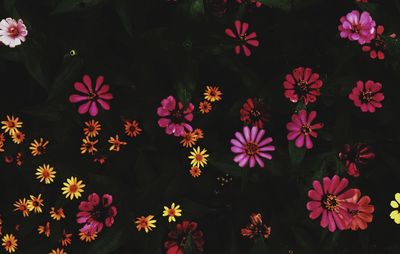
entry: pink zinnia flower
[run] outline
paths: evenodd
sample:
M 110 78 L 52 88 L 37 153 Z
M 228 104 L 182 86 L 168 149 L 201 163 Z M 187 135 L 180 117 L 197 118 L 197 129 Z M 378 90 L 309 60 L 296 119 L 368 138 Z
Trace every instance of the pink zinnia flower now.
M 240 20 L 236 20 L 234 23 L 236 29 L 236 33 L 233 32 L 232 29 L 228 28 L 224 31 L 229 37 L 234 38 L 240 40 L 240 45 L 235 45 L 235 50 L 236 54 L 240 54 L 241 48 L 242 48 L 244 53 L 247 57 L 251 55 L 251 51 L 250 50 L 246 44 L 256 47 L 260 46 L 259 45 L 259 41 L 256 38 L 257 36 L 255 32 L 253 32 L 249 34 L 247 34 L 248 27 L 248 23 L 239 21 Z
M 2 19 L 0 22 L 0 42 L 12 48 L 19 45 L 26 40 L 26 36 L 29 34 L 21 18 L 17 22 L 15 19 L 9 18 L 5 18 L 7 19 Z
M 365 11 L 360 14 L 360 11 L 354 10 L 345 16 L 341 17 L 340 21 L 341 23 L 338 28 L 339 29 L 341 38 L 347 38 L 352 41 L 358 41 L 360 45 L 367 43 L 371 42 L 371 41 L 375 36 L 375 28 L 376 24 L 368 12 Z
M 99 103 L 103 109 L 108 110 L 110 109 L 110 104 L 106 101 L 113 99 L 113 95 L 109 92 L 110 86 L 104 83 L 104 76 L 97 76 L 95 88 L 93 91 L 92 80 L 88 75 L 83 75 L 83 83 L 79 82 L 74 82 L 74 88 L 83 94 L 79 94 L 81 95 L 76 94 L 70 95 L 69 99 L 71 103 L 86 102 L 78 107 L 78 111 L 80 114 L 84 114 L 88 112 L 92 116 L 96 116 L 98 113 L 98 108 L 97 103 Z
M 157 110 L 157 114 L 161 117 L 158 121 L 158 126 L 165 128 L 165 132 L 169 135 L 174 134 L 174 136 L 185 136 L 185 130 L 192 133 L 192 127 L 186 122 L 191 122 L 193 119 L 193 114 L 194 106 L 191 102 L 185 109 L 182 102 L 177 102 L 173 96 L 169 96 L 161 101 L 161 106 Z
M 108 194 L 104 194 L 101 199 L 97 193 L 93 193 L 88 196 L 88 201 L 82 201 L 79 206 L 80 211 L 77 215 L 77 223 L 81 224 L 85 224 L 81 231 L 84 232 L 90 232 L 92 233 L 97 232 L 97 233 L 102 231 L 104 224 L 106 227 L 110 227 L 113 225 L 115 216 L 117 215 L 117 209 L 115 206 L 111 206 L 113 200 L 112 196 Z
M 356 189 L 349 189 L 344 191 L 348 184 L 348 180 L 345 178 L 340 179 L 336 174 L 331 180 L 328 176 L 323 178 L 323 185 L 318 181 L 313 181 L 313 189 L 308 191 L 308 196 L 311 200 L 306 204 L 306 208 L 311 212 L 309 215 L 310 219 L 316 219 L 322 215 L 320 223 L 321 227 L 325 228 L 328 227 L 329 231 L 333 232 L 337 229 L 342 230 L 346 229 L 352 218 L 348 211 L 357 207 L 346 199 L 352 198 L 356 193 Z
M 379 92 L 382 88 L 382 84 L 381 83 L 368 80 L 365 84 L 361 81 L 358 81 L 352 91 L 349 95 L 349 99 L 353 101 L 355 106 L 360 107 L 362 112 L 371 112 L 371 113 L 375 112 L 375 108 L 382 108 L 383 106 L 381 102 L 385 99 L 383 93 Z
M 370 147 L 364 144 L 358 143 L 352 146 L 348 144 L 345 145 L 343 150 L 339 153 L 339 159 L 345 162 L 348 174 L 352 176 L 357 177 L 360 175 L 359 170 L 361 166 L 367 164 L 368 161 L 374 159 L 375 155 L 372 151 Z
M 299 148 L 303 147 L 305 142 L 307 149 L 312 149 L 313 145 L 311 137 L 317 138 L 317 133 L 315 130 L 321 129 L 323 127 L 323 123 L 312 124 L 317 115 L 316 111 L 312 111 L 307 118 L 307 112 L 304 110 L 300 110 L 298 114 L 292 114 L 292 122 L 288 122 L 286 126 L 289 132 L 286 138 L 290 141 L 295 140 L 295 145 Z
M 320 96 L 320 89 L 323 85 L 323 82 L 318 78 L 320 77 L 318 73 L 313 73 L 311 68 L 301 67 L 294 69 L 292 74 L 287 74 L 284 81 L 283 85 L 286 90 L 285 90 L 284 94 L 286 98 L 295 103 L 297 103 L 299 100 L 304 102 L 306 105 L 310 102 L 312 103 L 316 101 L 316 97 Z
M 236 2 L 240 4 L 248 2 L 249 3 L 254 3 L 257 8 L 261 7 L 262 5 L 262 3 L 260 1 L 256 0 L 236 0 Z
M 354 231 L 359 230 L 365 230 L 368 226 L 367 222 L 368 223 L 372 222 L 373 218 L 374 206 L 370 204 L 371 200 L 369 196 L 362 196 L 361 198 L 361 194 L 360 190 L 356 189 L 355 190 L 356 192 L 354 196 L 346 200 L 346 201 L 351 203 L 355 205 L 355 207 L 348 210 L 352 218 L 346 229 L 350 229 Z
M 272 155 L 267 152 L 274 151 L 276 146 L 268 145 L 274 140 L 270 137 L 263 138 L 266 131 L 255 126 L 250 129 L 247 125 L 243 129 L 243 134 L 237 131 L 235 134 L 236 139 L 231 139 L 231 145 L 232 143 L 231 151 L 237 155 L 234 157 L 234 161 L 239 164 L 240 167 L 244 167 L 249 162 L 250 169 L 254 167 L 256 163 L 261 167 L 264 167 L 264 161 L 260 158 L 264 158 L 270 160 L 272 159 Z

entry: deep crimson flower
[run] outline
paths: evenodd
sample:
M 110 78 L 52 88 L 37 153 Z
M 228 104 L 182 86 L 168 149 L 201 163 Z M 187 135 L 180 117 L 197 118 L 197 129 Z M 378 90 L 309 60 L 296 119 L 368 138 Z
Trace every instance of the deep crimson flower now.
M 386 49 L 386 45 L 384 41 L 382 40 L 381 35 L 382 35 L 384 31 L 384 27 L 385 26 L 379 25 L 376 32 L 375 37 L 371 42 L 370 44 L 364 45 L 362 47 L 362 51 L 365 52 L 369 52 L 370 57 L 373 59 L 379 58 L 377 59 L 382 60 L 386 57 L 385 56 L 384 52 Z
M 103 109 L 108 110 L 110 109 L 110 104 L 106 101 L 113 99 L 113 95 L 109 92 L 110 86 L 104 83 L 104 76 L 97 76 L 96 83 L 94 91 L 91 77 L 85 74 L 83 77 L 83 83 L 79 82 L 74 82 L 74 89 L 80 92 L 83 94 L 74 94 L 69 97 L 70 102 L 73 103 L 86 102 L 78 107 L 78 111 L 80 114 L 84 114 L 88 112 L 92 116 L 96 116 L 98 113 L 98 108 L 97 103 L 99 103 Z
M 295 145 L 299 148 L 303 147 L 305 142 L 307 150 L 313 148 L 313 144 L 310 136 L 317 138 L 317 134 L 316 130 L 323 128 L 323 123 L 312 124 L 317 115 L 316 111 L 312 111 L 307 118 L 307 112 L 304 110 L 300 110 L 298 114 L 293 114 L 291 119 L 293 120 L 286 125 L 289 132 L 286 138 L 290 141 L 295 140 Z
M 266 111 L 263 103 L 261 99 L 253 98 L 254 99 L 250 98 L 249 97 L 243 105 L 243 106 L 240 110 L 240 120 L 250 125 L 256 126 L 261 129 L 268 120 L 269 120 L 270 116 Z
M 270 160 L 272 159 L 272 155 L 268 152 L 275 151 L 275 146 L 269 144 L 274 140 L 270 137 L 265 137 L 264 139 L 265 130 L 261 129 L 258 129 L 258 127 L 254 126 L 250 129 L 247 125 L 243 129 L 243 134 L 237 131 L 235 134 L 236 139 L 231 139 L 231 145 L 232 143 L 231 151 L 236 154 L 234 158 L 234 161 L 239 164 L 240 167 L 245 167 L 248 162 L 251 169 L 257 164 L 261 167 L 264 168 L 264 163 L 262 159 L 263 158 Z
M 316 97 L 320 96 L 320 89 L 323 85 L 323 82 L 318 78 L 320 77 L 318 73 L 313 73 L 311 68 L 299 67 L 293 70 L 292 74 L 287 74 L 283 83 L 284 88 L 286 89 L 284 93 L 285 97 L 296 104 L 299 100 L 304 102 L 306 105 L 310 102 L 312 103 L 316 101 Z
M 373 218 L 374 206 L 370 204 L 371 200 L 369 196 L 362 196 L 361 198 L 361 193 L 357 188 L 354 196 L 346 200 L 346 201 L 351 203 L 355 205 L 355 207 L 351 209 L 349 209 L 349 212 L 352 218 L 350 222 L 347 227 L 347 229 L 350 229 L 354 231 L 359 230 L 365 230 L 368 226 L 367 222 L 368 223 L 372 222 Z
M 164 243 L 164 247 L 166 250 L 166 254 L 183 254 L 184 248 L 189 235 L 192 239 L 193 246 L 197 249 L 198 253 L 202 253 L 203 251 L 204 242 L 203 238 L 203 234 L 201 230 L 197 229 L 197 223 L 185 220 L 181 223 L 176 224 L 176 229 L 171 230 L 168 234 L 169 239 Z
M 106 227 L 110 227 L 113 225 L 115 216 L 117 215 L 117 209 L 115 206 L 111 206 L 113 199 L 111 195 L 107 194 L 103 194 L 101 201 L 98 193 L 93 193 L 88 196 L 88 201 L 81 201 L 79 208 L 80 212 L 77 213 L 77 223 L 81 224 L 85 224 L 80 231 L 83 232 L 98 233 L 102 231 L 104 224 Z
M 358 43 L 362 45 L 370 42 L 375 36 L 375 28 L 376 24 L 368 12 L 365 11 L 360 14 L 359 10 L 354 10 L 345 16 L 341 17 L 340 21 L 341 23 L 338 28 L 339 29 L 341 38 L 347 38 L 352 41 L 358 41 Z
M 361 166 L 367 164 L 368 161 L 374 159 L 375 155 L 372 151 L 370 147 L 366 145 L 361 143 L 359 143 L 352 145 L 352 146 L 348 144 L 345 145 L 343 150 L 339 153 L 339 159 L 343 161 L 344 161 L 348 171 L 348 174 L 352 176 L 357 177 L 360 175 L 359 170 Z
M 174 136 L 185 136 L 185 130 L 192 133 L 193 129 L 187 122 L 191 122 L 193 119 L 193 114 L 194 106 L 191 102 L 185 109 L 183 104 L 179 101 L 178 104 L 173 96 L 169 96 L 161 101 L 161 106 L 157 110 L 157 114 L 161 117 L 158 121 L 158 125 L 165 128 L 166 133 L 169 135 L 174 134 Z
M 241 229 L 241 234 L 251 239 L 254 239 L 261 235 L 264 239 L 266 239 L 270 236 L 271 232 L 271 227 L 269 227 L 265 224 L 263 224 L 262 217 L 260 213 L 254 213 L 250 215 L 250 222 L 251 223 L 247 224 L 246 228 Z
M 344 191 L 348 184 L 348 180 L 345 178 L 340 179 L 336 174 L 332 179 L 328 177 L 323 177 L 323 185 L 318 181 L 313 181 L 313 189 L 308 191 L 308 196 L 311 200 L 306 205 L 307 209 L 312 212 L 309 215 L 310 219 L 316 219 L 322 215 L 320 223 L 321 227 L 325 228 L 328 227 L 329 231 L 333 232 L 337 229 L 342 230 L 346 229 L 352 218 L 348 210 L 354 210 L 357 206 L 347 200 L 355 195 L 357 190 L 355 189 L 349 189 Z
M 259 41 L 256 38 L 257 36 L 255 32 L 253 32 L 249 34 L 247 34 L 247 32 L 249 25 L 248 23 L 239 21 L 240 20 L 236 20 L 234 23 L 236 29 L 236 33 L 234 33 L 232 29 L 229 28 L 225 29 L 225 32 L 229 37 L 240 40 L 240 45 L 235 45 L 235 50 L 236 54 L 240 54 L 241 48 L 242 48 L 244 53 L 247 57 L 251 55 L 251 51 L 250 50 L 246 44 L 256 47 L 260 46 L 259 45 Z
M 254 5 L 258 8 L 262 6 L 262 3 L 260 1 L 256 0 L 236 0 L 236 2 L 240 4 L 245 3 L 249 3 L 256 4 Z
M 375 108 L 382 108 L 382 103 L 381 103 L 384 99 L 383 93 L 379 92 L 382 88 L 382 84 L 381 83 L 368 80 L 365 84 L 361 81 L 358 81 L 352 91 L 349 95 L 349 99 L 353 101 L 355 106 L 360 107 L 362 112 L 371 112 L 371 113 L 375 112 Z

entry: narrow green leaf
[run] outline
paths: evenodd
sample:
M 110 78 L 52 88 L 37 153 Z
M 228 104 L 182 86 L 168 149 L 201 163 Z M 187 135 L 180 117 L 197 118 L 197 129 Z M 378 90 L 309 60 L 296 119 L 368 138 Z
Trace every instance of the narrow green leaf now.
M 294 142 L 292 141 L 290 142 L 289 143 L 288 149 L 289 151 L 289 155 L 292 165 L 296 166 L 300 164 L 302 161 L 306 153 L 306 151 L 305 147 L 300 148 L 296 147 Z
M 259 236 L 259 238 L 255 239 L 255 241 L 252 249 L 250 253 L 251 254 L 266 254 L 266 249 L 265 242 L 262 236 Z
M 131 13 L 129 13 L 130 10 L 129 5 L 130 1 L 128 0 L 116 0 L 115 3 L 115 9 L 125 29 L 130 37 L 133 38 L 133 27 L 131 17 Z
M 82 11 L 99 5 L 102 4 L 108 0 L 62 0 L 56 7 L 52 13 L 53 14 Z

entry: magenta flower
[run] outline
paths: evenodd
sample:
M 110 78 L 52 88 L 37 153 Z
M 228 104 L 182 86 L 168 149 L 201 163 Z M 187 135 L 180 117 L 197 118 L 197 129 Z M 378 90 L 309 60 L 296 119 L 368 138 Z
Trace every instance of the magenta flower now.
M 229 37 L 240 40 L 240 45 L 235 45 L 235 50 L 236 54 L 240 54 L 241 48 L 242 48 L 244 53 L 247 57 L 251 55 L 251 51 L 250 50 L 246 44 L 256 47 L 260 46 L 259 45 L 259 41 L 256 38 L 257 36 L 255 32 L 253 32 L 249 34 L 247 34 L 248 27 L 248 23 L 239 21 L 240 20 L 236 20 L 234 23 L 236 29 L 236 33 L 235 33 L 229 28 L 225 29 L 225 32 Z
M 74 82 L 74 89 L 80 92 L 83 94 L 74 94 L 69 97 L 70 102 L 73 103 L 86 102 L 78 107 L 78 111 L 80 114 L 84 114 L 88 112 L 92 116 L 96 116 L 98 113 L 98 108 L 97 103 L 99 103 L 103 109 L 108 110 L 110 109 L 110 104 L 106 101 L 113 99 L 113 95 L 109 91 L 110 88 L 109 85 L 103 83 L 104 81 L 104 76 L 97 76 L 95 88 L 93 91 L 92 80 L 88 75 L 83 75 L 83 83 L 79 82 Z
M 77 223 L 81 224 L 85 224 L 81 229 L 82 232 L 88 232 L 92 233 L 97 232 L 97 233 L 102 231 L 104 224 L 106 227 L 110 227 L 113 225 L 115 216 L 117 215 L 117 209 L 115 206 L 111 206 L 113 200 L 112 196 L 108 194 L 104 194 L 101 199 L 97 193 L 93 193 L 88 196 L 88 201 L 82 201 L 79 206 L 80 212 L 77 213 Z
M 375 28 L 376 24 L 368 12 L 365 11 L 360 14 L 360 11 L 354 10 L 345 16 L 341 17 L 340 21 L 341 23 L 338 28 L 339 29 L 341 38 L 347 38 L 352 41 L 358 41 L 362 45 L 370 42 L 375 36 Z
M 262 3 L 260 1 L 256 0 L 236 0 L 236 2 L 240 4 L 248 2 L 249 3 L 254 3 L 257 8 L 261 7 L 262 5 Z
M 231 139 L 231 145 L 232 143 L 231 151 L 236 154 L 234 161 L 239 164 L 240 167 L 245 167 L 248 162 L 251 169 L 253 168 L 257 162 L 258 165 L 263 168 L 264 166 L 263 158 L 270 160 L 272 159 L 272 155 L 267 152 L 274 151 L 276 146 L 268 145 L 274 140 L 270 137 L 263 138 L 266 131 L 255 126 L 252 126 L 251 131 L 247 125 L 243 129 L 243 134 L 237 131 L 235 134 L 236 139 Z
M 5 18 L 7 19 L 2 19 L 0 22 L 0 42 L 11 48 L 13 48 L 16 46 L 21 45 L 21 43 L 25 41 L 28 34 L 26 27 L 21 19 L 20 18 L 17 22 L 15 19 L 9 18 Z
M 340 179 L 336 174 L 333 178 L 325 177 L 323 179 L 323 185 L 318 181 L 313 181 L 313 189 L 308 191 L 308 197 L 312 200 L 306 203 L 306 208 L 310 211 L 309 218 L 314 220 L 322 215 L 320 223 L 321 227 L 325 228 L 328 227 L 329 231 L 333 232 L 337 229 L 342 230 L 346 229 L 352 220 L 352 217 L 347 210 L 355 210 L 357 205 L 350 202 L 348 200 L 357 194 L 357 189 L 349 189 L 344 191 L 348 184 L 348 180 L 345 178 Z
M 286 90 L 285 90 L 284 94 L 286 98 L 295 103 L 297 103 L 299 100 L 304 102 L 306 105 L 310 102 L 312 103 L 316 101 L 316 99 L 320 94 L 320 89 L 323 85 L 323 82 L 319 78 L 319 74 L 313 73 L 311 68 L 300 67 L 293 70 L 292 74 L 287 74 L 284 81 L 283 85 Z
M 359 170 L 362 166 L 362 165 L 366 165 L 369 161 L 374 159 L 375 158 L 375 154 L 371 149 L 370 147 L 364 144 L 360 143 L 357 143 L 353 145 L 345 144 L 344 148 L 339 154 L 339 159 L 345 162 L 348 174 L 352 176 L 357 177 L 360 175 Z
M 375 112 L 375 108 L 382 108 L 383 106 L 381 102 L 385 99 L 383 93 L 379 92 L 382 88 L 382 84 L 381 83 L 368 80 L 365 84 L 361 81 L 358 81 L 352 91 L 349 95 L 349 99 L 353 101 L 355 106 L 360 107 L 362 112 L 371 112 L 371 113 Z
M 158 126 L 165 128 L 166 133 L 169 135 L 174 134 L 174 136 L 184 136 L 185 132 L 185 128 L 188 132 L 192 132 L 192 127 L 186 122 L 191 122 L 193 119 L 193 114 L 194 106 L 191 102 L 185 109 L 181 102 L 176 103 L 174 96 L 169 96 L 161 101 L 161 106 L 157 110 L 157 114 L 161 117 L 158 121 Z
M 312 149 L 313 145 L 311 137 L 317 138 L 317 133 L 315 130 L 321 129 L 323 127 L 323 123 L 312 124 L 317 115 L 316 111 L 312 111 L 307 118 L 307 112 L 304 110 L 300 110 L 298 114 L 292 114 L 292 122 L 288 122 L 286 126 L 289 132 L 286 138 L 290 141 L 295 140 L 295 145 L 299 148 L 303 147 L 305 142 L 307 149 Z

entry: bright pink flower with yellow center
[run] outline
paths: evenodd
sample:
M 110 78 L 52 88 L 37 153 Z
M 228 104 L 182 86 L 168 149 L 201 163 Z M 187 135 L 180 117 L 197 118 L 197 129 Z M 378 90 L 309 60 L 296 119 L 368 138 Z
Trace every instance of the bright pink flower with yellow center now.
M 312 124 L 317 115 L 316 111 L 312 111 L 307 118 L 307 112 L 304 110 L 300 110 L 298 114 L 292 114 L 292 122 L 288 122 L 286 126 L 289 132 L 286 138 L 290 141 L 295 140 L 295 145 L 299 148 L 303 147 L 305 143 L 307 149 L 312 149 L 313 145 L 311 137 L 317 138 L 317 134 L 316 130 L 323 128 L 323 123 Z
M 232 143 L 231 151 L 236 154 L 234 161 L 239 164 L 240 167 L 245 167 L 248 162 L 251 169 L 257 164 L 263 168 L 265 164 L 262 159 L 263 158 L 270 160 L 272 159 L 272 155 L 267 152 L 275 151 L 275 146 L 269 144 L 274 140 L 270 137 L 264 138 L 265 130 L 259 128 L 254 126 L 250 129 L 247 125 L 243 129 L 243 134 L 237 131 L 235 134 L 236 139 L 231 139 L 231 145 Z
M 242 48 L 244 53 L 247 57 L 251 55 L 251 52 L 247 44 L 252 46 L 257 47 L 259 46 L 259 42 L 256 38 L 257 36 L 255 32 L 251 32 L 250 34 L 247 34 L 247 32 L 249 25 L 248 23 L 239 21 L 240 20 L 236 20 L 234 23 L 236 29 L 236 33 L 234 33 L 232 29 L 229 28 L 225 29 L 225 32 L 229 37 L 240 40 L 240 45 L 236 45 L 235 48 L 235 52 L 236 54 L 240 54 Z
M 358 189 L 349 189 L 344 191 L 348 184 L 348 180 L 345 178 L 340 179 L 336 174 L 333 178 L 325 177 L 323 179 L 323 185 L 318 181 L 313 181 L 313 189 L 308 191 L 308 196 L 311 200 L 305 205 L 310 212 L 309 217 L 314 220 L 322 215 L 320 223 L 321 227 L 325 228 L 328 227 L 329 231 L 333 232 L 337 229 L 342 230 L 347 229 L 348 225 L 351 221 L 352 217 L 349 211 L 357 208 L 357 206 L 347 200 L 355 195 Z
M 360 14 L 360 11 L 354 10 L 345 16 L 341 17 L 340 21 L 341 23 L 338 28 L 339 29 L 341 38 L 346 38 L 352 41 L 358 41 L 362 45 L 370 42 L 375 36 L 375 28 L 376 24 L 368 12 L 365 11 Z
M 11 18 L 5 18 L 7 19 L 2 19 L 0 22 L 0 42 L 11 48 L 13 48 L 16 46 L 21 45 L 21 43 L 25 41 L 28 34 L 26 27 L 21 19 L 17 21 Z
M 83 83 L 79 82 L 74 82 L 74 88 L 79 92 L 83 94 L 74 94 L 69 97 L 70 103 L 74 103 L 85 102 L 79 106 L 78 111 L 80 114 L 84 114 L 88 112 L 92 116 L 96 116 L 98 113 L 98 108 L 97 103 L 99 103 L 102 108 L 106 110 L 110 110 L 109 100 L 113 99 L 113 95 L 109 92 L 110 86 L 104 83 L 104 76 L 98 76 L 96 80 L 95 88 L 93 90 L 92 79 L 87 75 L 83 75 Z
M 353 101 L 355 106 L 360 107 L 362 112 L 371 112 L 371 113 L 375 112 L 376 108 L 383 108 L 382 102 L 384 99 L 383 93 L 379 92 L 382 88 L 382 84 L 380 83 L 369 80 L 365 82 L 358 81 L 352 91 L 349 95 L 349 99 Z

